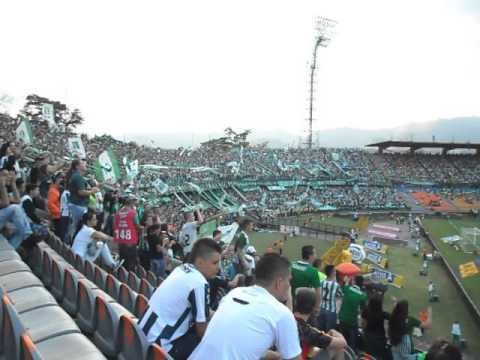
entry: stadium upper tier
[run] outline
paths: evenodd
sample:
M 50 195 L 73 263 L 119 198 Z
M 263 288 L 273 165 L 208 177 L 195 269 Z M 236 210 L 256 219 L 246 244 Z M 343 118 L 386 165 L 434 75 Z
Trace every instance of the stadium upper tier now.
M 118 159 L 138 160 L 140 166 L 139 183 L 149 185 L 155 179 L 160 179 L 171 187 L 188 182 L 200 185 L 226 181 L 287 179 L 308 180 L 339 180 L 372 185 L 387 185 L 404 183 L 452 185 L 474 185 L 480 183 L 480 155 L 434 155 L 414 153 L 400 154 L 385 153 L 381 154 L 359 149 L 337 148 L 324 148 L 306 149 L 300 148 L 278 149 L 255 147 L 219 148 L 203 146 L 195 149 L 165 149 L 149 147 L 131 142 L 126 143 L 107 136 L 88 138 L 83 134 L 81 138 L 91 165 L 105 149 L 111 149 Z M 25 150 L 24 157 L 32 156 L 39 151 L 49 151 L 52 155 L 52 160 L 70 158 L 68 139 L 75 135 L 70 131 L 52 130 L 45 122 L 31 121 L 34 141 L 32 147 Z M 15 132 L 19 124 L 18 120 L 2 115 L 0 136 L 3 142 L 15 139 Z M 147 168 L 141 166 L 146 164 L 153 165 Z M 120 170 L 125 174 L 125 167 Z

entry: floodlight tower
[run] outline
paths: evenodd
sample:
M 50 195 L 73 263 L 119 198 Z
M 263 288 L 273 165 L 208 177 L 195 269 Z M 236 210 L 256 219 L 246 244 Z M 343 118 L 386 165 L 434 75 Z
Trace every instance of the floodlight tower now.
M 333 29 L 337 23 L 336 21 L 323 17 L 319 17 L 317 21 L 317 27 L 318 35 L 317 35 L 313 52 L 313 57 L 312 62 L 310 68 L 310 82 L 309 105 L 308 132 L 307 141 L 307 145 L 310 150 L 313 144 L 313 107 L 314 95 L 315 73 L 317 62 L 317 51 L 320 46 L 327 47 L 333 35 Z

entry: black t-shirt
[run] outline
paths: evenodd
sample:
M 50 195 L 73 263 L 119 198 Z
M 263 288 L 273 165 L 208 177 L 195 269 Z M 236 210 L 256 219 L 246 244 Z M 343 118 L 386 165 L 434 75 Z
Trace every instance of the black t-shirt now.
M 368 308 L 365 308 L 362 312 L 362 317 L 366 322 L 365 333 L 381 337 L 385 337 L 385 330 L 384 321 L 390 319 L 390 313 L 384 312 L 379 316 L 371 316 L 369 313 Z
M 153 235 L 149 235 L 147 239 L 149 244 L 150 256 L 151 259 L 163 259 L 164 257 L 163 251 L 158 252 L 157 250 L 157 246 L 162 244 L 162 238 L 158 235 L 157 235 L 151 234 Z

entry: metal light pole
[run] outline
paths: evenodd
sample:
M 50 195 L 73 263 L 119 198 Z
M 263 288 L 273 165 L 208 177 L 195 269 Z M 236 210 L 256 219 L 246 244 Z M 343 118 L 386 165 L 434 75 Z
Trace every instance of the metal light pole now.
M 337 23 L 336 21 L 322 17 L 320 17 L 317 22 L 318 35 L 316 39 L 313 53 L 313 57 L 310 69 L 310 82 L 309 105 L 308 132 L 307 141 L 307 145 L 310 150 L 313 145 L 313 108 L 314 94 L 315 72 L 317 64 L 317 51 L 320 46 L 327 47 L 333 35 L 332 29 L 334 28 Z

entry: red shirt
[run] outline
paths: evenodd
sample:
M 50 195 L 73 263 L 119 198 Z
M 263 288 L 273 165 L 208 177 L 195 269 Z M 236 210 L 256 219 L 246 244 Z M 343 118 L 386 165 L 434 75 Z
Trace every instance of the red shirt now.
M 136 221 L 137 214 L 135 208 L 128 208 L 124 207 L 119 210 L 115 215 L 114 228 L 114 241 L 121 244 L 138 245 L 138 227 Z

